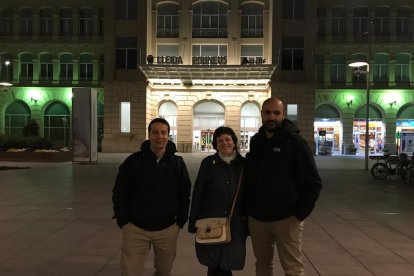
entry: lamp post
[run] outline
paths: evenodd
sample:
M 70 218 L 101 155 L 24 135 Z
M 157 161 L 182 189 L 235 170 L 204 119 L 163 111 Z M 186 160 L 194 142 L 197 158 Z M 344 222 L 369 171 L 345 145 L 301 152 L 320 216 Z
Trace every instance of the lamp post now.
M 367 26 L 367 31 L 363 34 L 367 36 L 368 43 L 368 47 L 367 62 L 354 62 L 348 65 L 351 67 L 357 68 L 361 67 L 366 66 L 366 71 L 362 71 L 361 73 L 365 73 L 366 75 L 366 103 L 365 134 L 365 163 L 364 167 L 365 171 L 368 171 L 369 151 L 369 114 L 370 92 L 370 64 L 369 66 L 370 58 L 371 47 L 370 34 L 371 28 L 374 24 L 374 20 L 370 20 Z
M 365 73 L 366 75 L 366 104 L 365 133 L 365 167 L 364 167 L 367 172 L 368 168 L 369 150 L 369 113 L 370 93 L 370 68 L 369 63 L 365 62 L 354 62 L 349 64 L 350 67 L 358 68 L 361 67 L 366 66 L 366 71 L 362 71 L 361 73 Z
M 10 83 L 8 78 L 9 78 L 8 66 L 10 65 L 10 61 L 8 60 L 7 60 L 4 62 L 1 61 L 1 57 L 0 60 L 0 77 L 1 79 L 2 77 L 2 70 L 4 65 L 6 68 L 6 78 L 3 82 L 0 78 L 0 86 L 2 87 L 6 87 L 11 86 L 13 85 Z
M 62 119 L 63 125 L 63 148 L 67 147 L 66 146 L 66 131 L 67 123 L 67 119 L 64 115 L 61 119 Z

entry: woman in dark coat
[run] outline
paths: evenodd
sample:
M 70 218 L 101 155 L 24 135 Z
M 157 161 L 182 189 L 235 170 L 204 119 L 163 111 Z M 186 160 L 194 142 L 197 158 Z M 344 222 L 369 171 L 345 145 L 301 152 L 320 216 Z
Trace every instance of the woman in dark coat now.
M 192 196 L 192 200 L 189 223 L 189 233 L 196 233 L 195 223 L 197 219 L 212 217 L 225 217 L 229 214 L 238 183 L 242 167 L 244 163 L 244 159 L 238 152 L 236 148 L 237 142 L 237 138 L 233 130 L 228 127 L 219 127 L 214 131 L 212 144 L 217 153 L 203 159 L 200 167 Z M 200 263 L 208 267 L 207 275 L 212 276 L 221 275 L 232 275 L 232 270 L 242 270 L 245 262 L 247 229 L 247 220 L 245 216 L 243 194 L 243 187 L 241 186 L 232 218 L 230 223 L 231 229 L 231 242 L 226 244 L 217 244 L 211 245 L 195 243 L 197 257 Z

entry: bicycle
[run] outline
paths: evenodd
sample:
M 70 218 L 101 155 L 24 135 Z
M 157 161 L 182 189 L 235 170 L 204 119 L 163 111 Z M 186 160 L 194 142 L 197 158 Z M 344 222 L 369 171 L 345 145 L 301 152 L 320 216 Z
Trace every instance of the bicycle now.
M 401 176 L 402 180 L 405 184 L 414 186 L 414 156 L 411 157 L 411 161 L 407 154 L 403 153 L 399 155 L 401 156 L 402 155 L 403 156 L 404 164 L 403 170 L 401 172 Z
M 387 155 L 383 156 L 370 156 L 369 158 L 373 160 L 376 160 L 376 163 L 372 166 L 371 170 L 371 174 L 375 180 L 381 180 L 385 179 L 388 175 L 398 175 L 402 176 L 402 172 L 406 170 L 402 168 L 405 166 L 405 165 L 398 155 Z M 404 175 L 405 177 L 405 172 Z

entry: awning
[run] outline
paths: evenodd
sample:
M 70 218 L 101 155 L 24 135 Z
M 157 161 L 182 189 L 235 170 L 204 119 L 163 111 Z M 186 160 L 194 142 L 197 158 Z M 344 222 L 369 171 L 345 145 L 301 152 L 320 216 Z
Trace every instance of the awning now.
M 276 65 L 143 65 L 139 67 L 151 84 L 175 84 L 188 86 L 193 85 L 250 85 L 267 84 L 270 80 L 276 68 Z

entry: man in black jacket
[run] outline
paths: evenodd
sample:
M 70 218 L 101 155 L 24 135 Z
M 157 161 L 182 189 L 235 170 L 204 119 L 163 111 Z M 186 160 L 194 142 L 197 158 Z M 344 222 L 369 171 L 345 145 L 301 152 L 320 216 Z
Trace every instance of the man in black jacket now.
M 280 261 L 286 275 L 304 275 L 303 263 L 301 259 L 301 249 L 303 225 L 303 221 L 312 211 L 321 189 L 321 180 L 311 151 L 307 144 L 299 134 L 298 128 L 290 121 L 285 118 L 285 108 L 283 102 L 277 98 L 269 98 L 263 104 L 261 112 L 263 125 L 257 134 L 252 137 L 250 144 L 250 151 L 247 155 L 247 206 L 249 230 L 256 259 L 256 276 L 273 276 L 273 264 L 274 248 L 276 244 Z
M 122 275 L 141 275 L 144 270 L 144 266 L 151 244 L 154 250 L 154 258 L 155 276 L 170 276 L 176 253 L 177 240 L 179 231 L 188 220 L 189 200 L 191 185 L 187 169 L 182 157 L 175 155 L 176 149 L 175 144 L 168 140 L 170 127 L 167 121 L 161 118 L 156 118 L 150 122 L 148 127 L 149 139 L 142 144 L 141 150 L 129 156 L 120 166 L 113 191 L 113 207 L 118 226 L 122 229 L 121 267 Z

